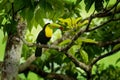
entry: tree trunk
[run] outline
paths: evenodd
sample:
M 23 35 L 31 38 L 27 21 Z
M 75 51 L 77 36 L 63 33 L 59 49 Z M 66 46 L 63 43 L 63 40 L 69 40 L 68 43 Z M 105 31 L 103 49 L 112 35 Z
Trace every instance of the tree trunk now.
M 8 35 L 7 45 L 6 46 L 4 59 L 2 73 L 1 80 L 16 80 L 18 72 L 19 64 L 21 56 L 22 44 L 23 46 L 22 39 L 21 41 L 20 36 L 22 36 L 25 34 L 23 33 L 25 28 L 25 23 L 19 22 L 17 26 L 17 30 L 16 34 L 12 34 Z

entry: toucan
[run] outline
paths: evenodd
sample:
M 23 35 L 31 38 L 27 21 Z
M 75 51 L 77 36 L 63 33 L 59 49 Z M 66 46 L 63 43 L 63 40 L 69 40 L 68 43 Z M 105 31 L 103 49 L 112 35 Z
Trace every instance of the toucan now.
M 43 28 L 39 33 L 36 40 L 36 43 L 45 44 L 47 44 L 51 38 L 54 31 L 54 30 L 58 29 L 62 29 L 60 25 L 58 24 L 52 23 L 49 23 L 45 24 Z M 36 57 L 40 57 L 42 54 L 42 48 L 36 47 L 35 54 Z

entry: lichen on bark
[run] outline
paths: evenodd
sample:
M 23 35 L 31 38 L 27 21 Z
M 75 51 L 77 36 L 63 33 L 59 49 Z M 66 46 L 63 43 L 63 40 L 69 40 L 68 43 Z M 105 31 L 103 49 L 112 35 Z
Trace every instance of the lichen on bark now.
M 10 34 L 9 33 L 8 38 L 5 51 L 4 60 L 3 64 L 2 73 L 1 80 L 16 80 L 18 72 L 19 66 L 19 64 L 21 56 L 22 45 L 23 45 L 22 41 L 20 37 L 23 37 L 24 36 L 25 26 L 26 26 L 25 22 L 18 22 L 17 29 L 16 27 L 17 31 L 16 34 Z

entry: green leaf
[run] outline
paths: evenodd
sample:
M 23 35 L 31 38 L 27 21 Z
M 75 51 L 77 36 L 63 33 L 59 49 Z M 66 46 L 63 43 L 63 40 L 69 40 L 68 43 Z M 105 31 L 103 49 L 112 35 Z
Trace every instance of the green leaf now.
M 3 26 L 3 24 L 2 24 L 4 19 L 0 14 L 0 30 L 2 25 Z
M 27 79 L 30 80 L 38 80 L 38 78 L 37 74 L 33 73 L 34 72 L 29 72 Z M 25 78 L 24 80 L 26 80 Z M 42 80 L 41 78 L 40 80 Z
M 12 3 L 15 1 L 13 0 L 8 0 Z
M 86 20 L 77 24 L 79 25 L 77 26 L 81 27 L 85 25 L 86 24 L 88 24 L 88 20 Z
M 29 23 L 32 19 L 34 15 L 34 8 L 27 8 L 26 11 L 26 18 Z
M 34 27 L 37 28 L 38 27 L 38 23 L 36 21 L 34 16 L 33 19 L 31 21 Z
M 86 63 L 88 63 L 88 55 L 86 51 L 82 49 L 80 50 L 80 54 L 82 58 L 82 60 Z
M 61 65 L 63 61 L 63 53 L 62 53 L 58 51 L 53 49 L 49 49 L 48 51 L 50 55 L 49 60 L 48 58 L 48 62 L 54 62 L 58 64 L 59 65 Z
M 21 8 L 25 7 L 25 3 L 24 0 L 14 0 L 14 11 L 16 12 L 18 10 L 23 9 Z
M 96 43 L 98 42 L 92 39 L 88 39 L 80 38 L 80 41 L 87 43 Z
M 68 63 L 72 60 L 70 58 L 66 57 L 64 58 L 64 62 Z
M 42 14 L 41 9 L 38 9 L 35 14 L 35 19 L 38 24 L 39 24 L 43 27 L 44 26 L 43 15 L 42 17 L 43 13 Z
M 95 0 L 84 0 L 84 2 L 86 6 L 85 5 L 85 10 L 88 12 Z
M 119 48 L 120 48 L 120 43 L 118 44 L 116 44 L 113 48 L 113 50 L 115 50 Z
M 52 42 L 53 42 L 61 38 L 62 36 L 61 30 L 57 29 L 52 36 L 51 41 Z
M 108 3 L 110 0 L 104 0 Z
M 7 35 L 4 35 L 2 42 L 3 44 L 7 41 L 8 37 Z
M 26 10 L 25 8 L 25 12 L 24 16 L 27 21 L 27 26 L 30 31 L 31 31 L 31 30 L 33 26 L 33 20 L 32 22 L 34 14 L 34 9 L 32 8 L 27 8 Z
M 15 34 L 17 32 L 17 28 L 16 25 L 17 27 L 17 22 L 13 21 L 10 22 L 12 23 L 5 24 L 4 29 L 3 27 L 3 32 L 7 32 L 9 34 Z
M 76 2 L 76 6 L 77 5 L 83 0 L 77 0 Z
M 30 8 L 26 8 L 22 10 L 20 14 L 21 14 L 21 15 L 27 22 L 27 28 L 31 31 L 32 27 L 33 29 L 34 24 L 36 28 L 38 24 L 35 20 L 34 13 L 34 8 L 32 7 L 28 7 Z M 38 18 L 39 18 L 39 17 L 38 16 Z
M 22 51 L 22 58 L 23 56 L 25 60 L 26 59 L 28 58 L 28 54 L 29 50 L 28 46 L 24 45 L 23 44 Z
M 39 6 L 40 6 L 41 12 L 39 13 L 44 14 L 41 16 L 48 18 L 49 14 L 49 12 L 53 12 L 52 5 L 46 0 L 41 0 Z
M 78 50 L 80 47 L 80 45 L 73 45 L 69 50 L 70 53 L 75 54 Z
M 118 58 L 116 62 L 116 65 L 119 61 L 120 63 L 120 58 Z
M 63 2 L 60 0 L 56 0 L 58 1 L 52 0 L 48 1 L 50 0 L 41 0 L 39 5 L 41 10 L 42 17 L 52 19 L 50 20 L 56 21 L 59 16 L 60 18 L 62 14 L 63 16 L 64 11 L 63 7 L 64 9 Z
M 47 51 L 43 52 L 43 54 L 41 55 L 41 59 L 43 62 L 47 61 L 50 56 L 50 53 Z
M 71 42 L 71 39 L 67 39 L 65 40 L 58 45 L 60 46 L 64 46 Z
M 95 10 L 100 11 L 103 9 L 103 0 L 96 0 L 95 3 Z
M 8 4 L 7 2 L 5 6 L 4 4 L 5 7 L 5 11 L 8 12 L 11 10 L 12 6 L 12 4 L 8 2 Z
M 29 30 L 30 32 L 32 29 L 33 25 L 31 21 L 29 21 L 31 22 L 27 21 L 28 25 L 27 23 L 27 27 Z
M 6 4 L 7 4 L 8 0 L 4 0 L 0 1 L 1 2 L 0 5 L 0 10 L 3 10 L 4 9 Z

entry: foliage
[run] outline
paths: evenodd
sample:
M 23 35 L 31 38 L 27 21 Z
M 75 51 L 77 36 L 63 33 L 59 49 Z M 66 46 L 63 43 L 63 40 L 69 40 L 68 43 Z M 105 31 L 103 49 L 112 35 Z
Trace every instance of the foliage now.
M 113 79 L 119 80 L 120 78 L 119 71 L 120 73 L 120 68 L 116 66 L 112 65 L 108 65 L 110 66 L 105 69 L 103 69 L 103 67 L 99 65 L 100 66 L 97 66 L 98 71 L 97 69 L 95 74 L 97 75 L 95 75 L 93 80 L 115 80 Z M 101 67 L 101 71 L 100 69 Z
M 92 64 L 96 58 L 107 53 L 112 52 L 116 53 L 112 50 L 116 50 L 120 48 L 119 39 L 120 35 L 120 29 L 119 27 L 120 23 L 119 18 L 120 20 L 119 8 L 120 6 L 116 2 L 120 0 L 111 1 L 113 0 L 0 0 L 0 27 L 3 31 L 5 35 L 6 32 L 8 36 L 12 34 L 16 34 L 17 32 L 16 26 L 18 25 L 19 21 L 25 21 L 27 24 L 27 30 L 31 32 L 25 36 L 26 41 L 33 43 L 35 39 L 32 38 L 38 34 L 35 34 L 36 29 L 32 34 L 33 27 L 38 28 L 38 24 L 42 27 L 46 24 L 47 20 L 59 24 L 63 27 L 62 33 L 57 34 L 52 37 L 62 35 L 62 38 L 59 39 L 57 44 L 55 44 L 56 46 L 61 48 L 61 51 L 59 51 L 53 48 L 45 49 L 41 57 L 38 58 L 31 64 L 36 66 L 37 67 L 37 71 L 41 70 L 41 73 L 50 74 L 54 73 L 59 74 L 63 74 L 71 77 L 75 79 L 80 79 L 79 75 L 85 78 L 87 78 L 87 72 L 91 72 L 92 71 L 86 71 L 92 69 L 96 62 Z M 110 79 L 112 80 L 116 78 L 119 80 L 119 67 L 111 66 L 110 66 L 104 70 L 98 70 L 99 72 L 93 76 L 92 76 L 93 80 L 101 80 L 106 79 L 106 80 Z M 23 59 L 23 63 L 33 54 L 34 54 L 35 47 L 30 47 L 25 44 L 23 46 L 21 58 Z M 25 72 L 23 72 L 27 78 L 31 71 L 36 75 L 37 75 L 41 78 L 42 77 L 45 79 L 54 79 L 51 76 L 40 74 L 32 70 L 27 72 L 27 77 Z M 92 10 L 90 9 L 94 9 L 94 11 L 89 14 L 88 13 L 89 17 L 83 18 L 81 12 L 83 12 L 86 14 Z M 89 69 L 83 68 L 85 67 L 78 65 L 82 62 L 85 66 L 89 67 Z M 49 42 L 50 45 L 54 44 L 54 42 Z M 111 76 L 108 79 L 107 75 Z M 65 47 L 65 51 L 62 51 L 62 49 L 64 50 Z M 101 25 L 103 27 L 98 27 Z M 75 57 L 71 57 L 71 55 L 73 56 Z M 93 75 L 92 73 L 90 75 Z M 106 24 L 104 23 L 107 22 Z M 33 37 L 31 38 L 28 37 Z

